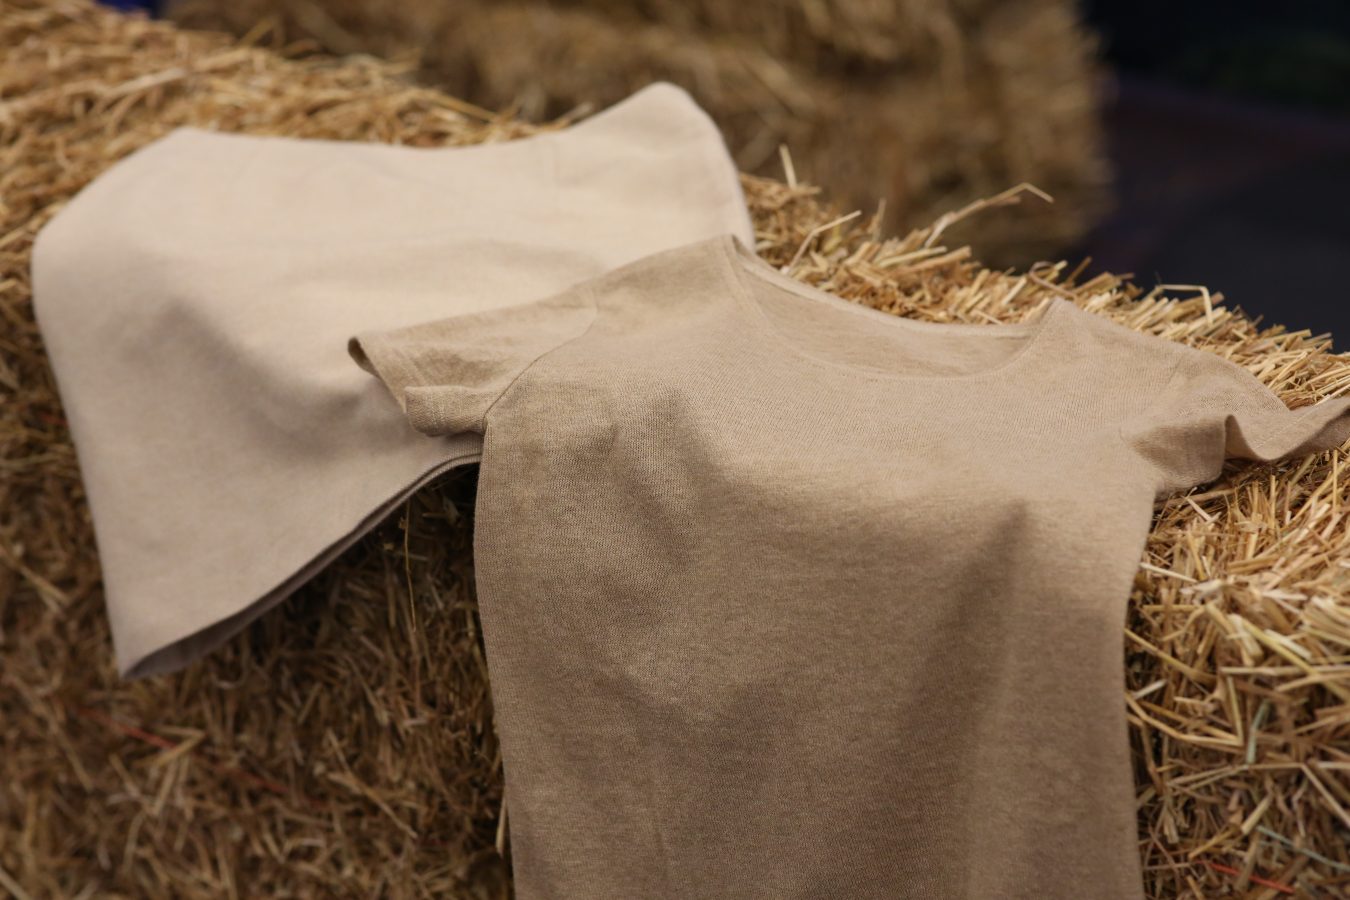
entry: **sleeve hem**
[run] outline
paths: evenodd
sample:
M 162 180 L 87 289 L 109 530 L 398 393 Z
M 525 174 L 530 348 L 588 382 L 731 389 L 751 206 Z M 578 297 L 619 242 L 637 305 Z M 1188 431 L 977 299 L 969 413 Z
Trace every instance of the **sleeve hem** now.
M 368 333 L 350 338 L 348 342 L 348 353 L 361 368 L 377 377 L 384 385 L 402 409 L 407 412 L 406 392 L 408 388 L 426 383 L 422 373 L 413 359 L 402 352 L 397 345 L 382 333 Z
M 1296 456 L 1337 448 L 1350 439 L 1350 396 L 1325 399 L 1309 406 L 1289 410 L 1289 419 L 1267 437 L 1250 445 L 1259 460 L 1267 462 L 1289 456 Z

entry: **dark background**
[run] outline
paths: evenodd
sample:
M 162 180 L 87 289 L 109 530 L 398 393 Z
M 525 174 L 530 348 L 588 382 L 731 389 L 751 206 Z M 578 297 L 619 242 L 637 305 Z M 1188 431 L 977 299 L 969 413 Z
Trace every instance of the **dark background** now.
M 1102 35 L 1106 57 L 1117 73 L 1117 91 L 1105 112 L 1116 176 L 1116 211 L 1079 250 L 1102 269 L 1133 272 L 1141 283 L 1204 284 L 1263 321 L 1339 335 L 1338 352 L 1350 339 L 1350 282 L 1344 270 L 1350 259 L 1350 3 L 1345 0 L 1189 2 L 1182 0 L 1098 0 L 1084 4 L 1086 18 Z
M 1104 111 L 1115 175 L 1116 210 L 1066 258 L 1092 257 L 1094 269 L 1134 274 L 1139 284 L 1203 284 L 1265 322 L 1345 336 L 1336 348 L 1350 340 L 1350 293 L 1343 270 L 1350 257 L 1350 0 L 1083 0 L 1083 15 L 1102 37 L 1104 54 L 1115 74 L 1116 88 Z M 117 7 L 156 10 L 155 0 L 104 0 Z

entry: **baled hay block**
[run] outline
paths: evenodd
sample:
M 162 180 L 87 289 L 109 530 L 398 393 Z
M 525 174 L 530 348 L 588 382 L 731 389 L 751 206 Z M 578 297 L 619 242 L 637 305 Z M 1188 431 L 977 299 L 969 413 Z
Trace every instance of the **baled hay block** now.
M 269 895 L 505 897 L 510 888 L 502 859 L 501 772 L 471 585 L 471 470 L 429 488 L 287 603 L 214 655 L 177 676 L 127 684 L 115 678 L 92 539 L 73 453 L 31 313 L 27 262 L 34 235 L 60 205 L 112 162 L 178 124 L 308 137 L 438 144 L 510 139 L 533 129 L 512 121 L 473 118 L 451 97 L 409 85 L 390 66 L 369 60 L 287 62 L 267 52 L 104 12 L 81 1 L 9 0 L 0 11 L 0 145 L 0 461 L 0 886 L 21 896 L 248 896 L 265 884 Z M 1140 806 L 1140 843 L 1150 897 L 1342 896 L 1350 882 L 1350 698 L 1345 451 L 1339 450 L 1270 466 L 1230 465 L 1219 482 L 1160 505 L 1136 582 L 1124 644 Z M 1298 407 L 1350 383 L 1350 360 L 1330 354 L 1326 338 L 1258 326 L 1212 294 L 1174 298 L 1104 274 L 1089 278 L 1061 263 L 1006 274 L 983 268 L 949 239 L 953 217 L 901 239 L 882 239 L 874 221 L 828 226 L 839 210 L 820 204 L 812 189 L 746 177 L 763 255 L 806 281 L 884 310 L 933 321 L 1018 320 L 1051 292 L 1139 330 L 1202 346 L 1245 364 Z
M 996 0 L 831 0 L 827 2 L 803 2 L 799 0 L 755 0 L 736 4 L 713 0 L 549 0 L 552 6 L 598 10 L 613 18 L 662 22 L 688 30 L 733 35 L 756 42 L 778 58 L 791 59 L 818 71 L 901 65 L 911 68 L 936 68 L 953 45 L 996 5 Z
M 176 0 L 169 10 L 178 21 L 254 33 L 270 15 L 286 35 L 311 37 L 333 52 L 418 53 L 421 79 L 488 108 L 515 106 L 530 120 L 563 115 L 579 105 L 607 106 L 658 77 L 683 85 L 717 121 L 743 171 L 776 177 L 785 173 L 778 146 L 786 145 L 800 177 L 828 187 L 841 204 L 870 215 L 884 198 L 887 229 L 921 227 L 943 212 L 1020 182 L 1031 182 L 1056 200 L 970 219 L 953 234 L 995 264 L 1024 264 L 1061 251 L 1082 236 L 1103 210 L 1107 175 L 1099 131 L 1096 44 L 1067 0 L 1018 0 L 1012 3 L 967 2 L 801 4 L 770 0 L 737 3 L 588 0 L 504 4 L 472 0 Z
M 115 676 L 93 541 L 72 448 L 29 305 L 29 253 L 35 233 L 80 187 L 127 153 L 181 124 L 266 134 L 439 145 L 505 139 L 538 130 L 520 123 L 468 118 L 452 98 L 407 83 L 390 65 L 369 61 L 287 63 L 271 53 L 103 11 L 85 2 L 24 2 L 0 7 L 0 218 L 0 577 L 0 872 L 35 897 L 259 896 L 363 897 L 506 896 L 506 868 L 496 849 L 500 819 L 501 773 L 472 598 L 466 589 L 468 528 L 450 501 L 464 492 L 453 484 L 421 497 L 278 611 L 209 660 L 173 678 L 122 684 Z M 419 587 L 415 604 L 408 597 L 409 578 Z

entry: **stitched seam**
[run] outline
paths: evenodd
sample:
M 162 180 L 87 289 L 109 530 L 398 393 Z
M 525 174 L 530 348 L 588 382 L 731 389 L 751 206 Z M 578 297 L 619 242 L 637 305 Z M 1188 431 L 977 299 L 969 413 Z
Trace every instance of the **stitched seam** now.
M 1133 422 L 1145 419 L 1152 412 L 1156 409 L 1176 378 L 1182 364 L 1186 360 L 1183 354 L 1174 364 L 1166 380 L 1156 394 L 1144 408 L 1119 423 L 1115 433 L 1118 439 L 1129 451 L 1134 452 L 1132 448 L 1123 436 L 1122 431 Z
M 1162 471 L 1155 465 L 1144 460 L 1130 443 L 1126 439 L 1122 431 L 1133 422 L 1145 420 L 1147 416 L 1157 408 L 1175 380 L 1186 357 L 1183 353 L 1173 366 L 1166 380 L 1155 396 L 1143 409 L 1118 423 L 1114 433 L 1117 441 L 1125 450 L 1129 456 L 1145 463 L 1147 470 L 1153 473 L 1155 499 L 1159 490 L 1165 482 Z
M 406 352 L 404 348 L 391 343 L 387 349 L 399 365 L 404 367 L 408 376 L 407 383 L 403 384 L 401 390 L 400 403 L 406 413 L 409 388 L 429 385 L 434 383 L 434 379 L 422 368 L 416 356 Z
M 392 342 L 385 342 L 382 335 L 377 333 L 358 339 L 363 353 L 370 365 L 369 373 L 383 385 L 406 415 L 408 391 L 413 388 L 420 387 L 433 383 L 412 354 L 407 353 L 403 347 Z M 377 363 L 377 358 L 383 360 L 387 365 Z
M 948 376 L 919 373 L 912 375 L 872 371 L 818 357 L 789 346 L 793 358 L 807 365 L 845 376 L 858 381 L 883 385 L 917 384 L 945 389 L 981 384 L 1000 376 L 1006 376 L 1025 366 L 1024 356 L 1048 339 L 1044 333 L 1050 325 L 1064 326 L 1051 320 L 1033 323 L 1013 323 L 1009 324 L 1036 324 L 1041 326 L 1033 335 L 1032 343 L 1025 345 L 1012 357 L 1003 361 L 997 368 L 981 370 L 972 374 Z M 734 293 L 733 298 L 743 311 L 758 317 L 761 311 L 744 308 L 757 302 L 751 296 L 738 259 L 733 254 L 735 250 L 719 239 L 719 250 L 725 261 L 721 267 L 724 281 Z M 861 304 L 839 298 L 845 303 L 851 303 L 859 307 L 856 311 L 842 306 L 841 312 L 867 315 Z M 1070 310 L 1046 309 L 1043 315 L 1068 317 Z M 986 328 L 995 329 L 1003 326 L 984 326 L 971 323 L 956 323 L 976 330 Z M 782 284 L 783 289 L 810 300 L 809 296 Z M 783 339 L 769 335 L 777 349 L 782 347 Z M 814 287 L 786 274 L 785 279 L 798 282 L 799 286 Z M 756 321 L 751 327 L 762 333 L 766 329 Z M 906 322 L 908 318 L 876 310 Z M 775 349 L 775 359 L 783 358 Z
M 479 420 L 480 424 L 485 430 L 488 417 L 496 406 L 508 395 L 521 379 L 539 363 L 542 359 L 584 337 L 590 332 L 598 319 L 598 304 L 591 284 L 585 283 L 578 286 L 584 295 L 591 311 L 591 317 L 585 328 L 575 335 L 542 352 L 523 368 L 517 374 L 484 411 Z
M 1294 409 L 1285 404 L 1290 417 L 1285 424 L 1276 429 L 1271 436 L 1271 440 L 1278 440 L 1283 438 L 1299 427 L 1305 426 L 1315 410 L 1320 412 L 1320 405 L 1330 400 L 1341 399 L 1333 395 L 1329 395 L 1321 398 L 1313 403 Z M 1321 424 L 1319 430 L 1331 424 L 1347 411 L 1343 410 L 1340 414 Z M 1280 398 L 1282 403 L 1284 398 Z

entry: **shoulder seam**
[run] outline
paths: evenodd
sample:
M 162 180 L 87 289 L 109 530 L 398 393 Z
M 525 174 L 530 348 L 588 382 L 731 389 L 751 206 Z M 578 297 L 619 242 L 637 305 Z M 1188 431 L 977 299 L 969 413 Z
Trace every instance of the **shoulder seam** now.
M 590 320 L 580 332 L 543 351 L 520 370 L 484 411 L 479 419 L 481 430 L 486 431 L 487 418 L 493 410 L 512 390 L 520 380 L 544 358 L 582 338 L 589 333 L 598 318 L 598 303 L 592 284 L 588 281 L 577 286 L 584 296 L 591 313 Z
M 1137 453 L 1125 437 L 1124 431 L 1132 422 L 1143 421 L 1154 410 L 1173 383 L 1183 363 L 1186 359 L 1186 353 L 1179 353 L 1178 358 L 1171 368 L 1166 379 L 1156 394 L 1143 408 L 1127 418 L 1121 420 L 1114 431 L 1117 442 L 1125 449 L 1130 456 L 1137 458 Z M 1156 482 L 1154 486 L 1155 499 L 1158 497 L 1164 483 L 1161 470 L 1150 464 L 1148 467 L 1153 473 Z M 1177 345 L 1183 349 L 1198 349 L 1166 338 L 1158 338 Z
M 1166 379 L 1157 392 L 1149 401 L 1134 417 L 1142 419 L 1148 416 L 1158 405 L 1176 379 L 1177 375 L 1186 359 L 1186 351 L 1207 352 L 1179 342 L 1172 342 L 1182 348 L 1182 352 L 1178 354 L 1178 358 L 1171 368 Z

